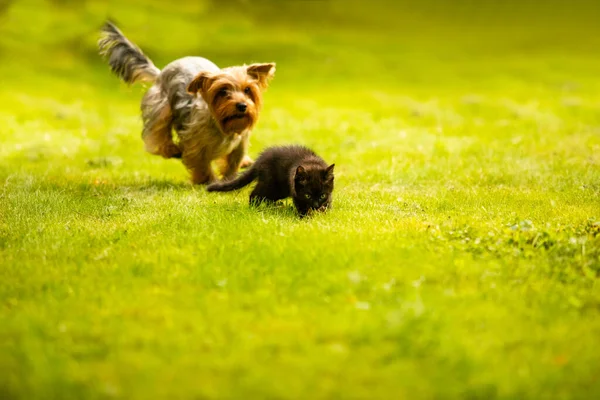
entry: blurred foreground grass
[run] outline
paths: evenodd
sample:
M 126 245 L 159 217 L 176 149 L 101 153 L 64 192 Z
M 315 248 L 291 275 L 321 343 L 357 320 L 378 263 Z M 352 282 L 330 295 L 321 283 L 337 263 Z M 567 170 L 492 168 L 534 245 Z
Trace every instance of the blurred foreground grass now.
M 591 2 L 456 2 L 268 1 L 202 2 L 66 1 L 5 1 L 0 10 L 0 398 L 408 398 L 596 398 L 600 396 L 600 287 L 600 80 L 600 7 Z M 277 75 L 265 97 L 265 108 L 253 137 L 252 154 L 271 144 L 297 142 L 309 145 L 338 167 L 335 208 L 330 214 L 300 222 L 289 208 L 250 210 L 245 192 L 228 196 L 211 195 L 189 184 L 182 165 L 143 153 L 138 110 L 142 89 L 120 84 L 96 55 L 96 31 L 108 16 L 161 67 L 174 58 L 192 54 L 206 56 L 221 66 L 262 61 L 277 61 Z

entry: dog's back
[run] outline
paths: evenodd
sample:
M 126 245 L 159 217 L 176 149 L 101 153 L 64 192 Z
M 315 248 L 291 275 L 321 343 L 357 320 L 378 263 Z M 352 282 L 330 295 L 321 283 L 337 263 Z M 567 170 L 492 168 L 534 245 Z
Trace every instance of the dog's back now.
M 166 96 L 173 118 L 174 129 L 177 131 L 183 130 L 183 126 L 189 119 L 189 114 L 194 101 L 203 101 L 202 99 L 198 99 L 187 91 L 188 85 L 199 72 L 206 71 L 217 72 L 220 70 L 218 66 L 212 62 L 202 57 L 185 57 L 174 61 L 165 66 L 158 76 L 155 84 L 158 88 L 162 96 Z

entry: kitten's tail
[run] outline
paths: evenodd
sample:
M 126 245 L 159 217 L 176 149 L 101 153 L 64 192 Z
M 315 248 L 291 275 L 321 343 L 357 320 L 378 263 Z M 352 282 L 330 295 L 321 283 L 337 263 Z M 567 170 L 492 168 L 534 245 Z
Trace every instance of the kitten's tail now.
M 226 181 L 218 182 L 208 185 L 205 189 L 209 192 L 226 192 L 235 190 L 240 189 L 246 186 L 256 179 L 258 174 L 254 163 L 254 165 L 241 174 L 236 178 L 230 181 Z
M 101 36 L 98 42 L 99 51 L 102 56 L 107 59 L 113 73 L 119 76 L 126 83 L 131 84 L 140 81 L 154 82 L 160 73 L 160 71 L 144 53 L 134 44 L 127 39 L 115 25 L 110 22 L 106 22 L 101 30 Z

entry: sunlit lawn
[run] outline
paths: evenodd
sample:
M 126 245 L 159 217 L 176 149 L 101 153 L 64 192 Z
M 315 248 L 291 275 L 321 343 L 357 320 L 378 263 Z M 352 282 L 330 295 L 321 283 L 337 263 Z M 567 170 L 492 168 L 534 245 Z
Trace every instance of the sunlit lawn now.
M 98 2 L 15 2 L 0 15 L 0 265 L 0 399 L 345 398 L 600 399 L 600 66 L 599 8 L 553 5 L 541 9 L 531 2 L 489 8 L 469 3 L 371 4 L 333 0 L 329 2 L 294 2 L 276 8 L 263 1 L 209 9 L 201 5 L 120 1 L 108 6 Z M 96 30 L 108 15 L 162 67 L 176 57 L 198 53 L 222 65 L 275 61 L 278 69 L 252 140 L 252 156 L 271 144 L 298 143 L 308 145 L 337 167 L 334 209 L 329 213 L 300 221 L 290 207 L 249 209 L 248 189 L 236 194 L 210 194 L 190 184 L 181 163 L 143 153 L 139 105 L 143 89 L 120 84 L 95 53 Z

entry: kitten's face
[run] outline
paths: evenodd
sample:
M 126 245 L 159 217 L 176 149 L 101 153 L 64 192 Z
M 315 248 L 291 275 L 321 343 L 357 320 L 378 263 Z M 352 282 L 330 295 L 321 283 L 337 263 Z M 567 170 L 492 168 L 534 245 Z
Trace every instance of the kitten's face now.
M 333 173 L 334 163 L 326 168 L 316 168 L 299 166 L 295 173 L 294 184 L 295 194 L 293 198 L 294 203 L 298 211 L 301 215 L 305 215 L 311 211 L 325 211 L 329 206 L 331 202 L 331 197 L 334 186 L 334 177 Z

